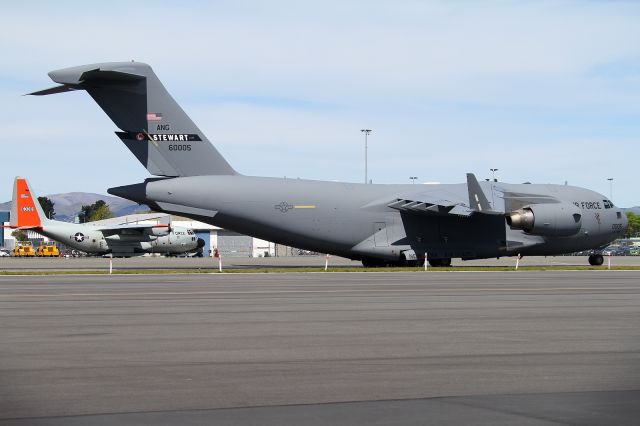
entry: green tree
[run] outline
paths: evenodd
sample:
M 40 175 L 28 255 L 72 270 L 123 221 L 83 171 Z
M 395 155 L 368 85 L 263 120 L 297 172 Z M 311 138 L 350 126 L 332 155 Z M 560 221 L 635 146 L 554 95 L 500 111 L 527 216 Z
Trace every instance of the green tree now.
M 11 235 L 18 241 L 21 242 L 28 241 L 28 239 L 26 231 L 18 229 L 18 230 L 13 231 Z
M 78 215 L 80 223 L 83 223 L 88 222 L 93 212 L 93 204 L 89 204 L 91 205 L 82 205 L 81 210 Z
M 109 207 L 104 200 L 97 200 L 96 202 L 90 205 L 84 205 L 81 207 L 81 211 L 79 215 L 80 222 L 82 223 L 105 219 L 112 217 L 114 217 Z
M 90 221 L 94 221 L 106 219 L 113 217 L 113 215 L 109 207 L 105 202 L 95 209 L 91 217 L 90 216 Z
M 628 219 L 629 225 L 626 234 L 626 238 L 640 236 L 640 215 L 637 215 L 632 212 L 627 212 L 626 214 Z
M 54 219 L 55 217 L 55 213 L 54 204 L 48 197 L 42 196 L 37 198 L 43 210 L 45 216 L 50 219 Z

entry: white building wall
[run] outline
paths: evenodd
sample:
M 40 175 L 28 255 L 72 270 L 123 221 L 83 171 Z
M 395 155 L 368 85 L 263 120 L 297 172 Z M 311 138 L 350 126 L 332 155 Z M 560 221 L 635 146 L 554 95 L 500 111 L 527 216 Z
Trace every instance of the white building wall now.
M 275 256 L 275 243 L 260 239 L 257 238 L 253 238 L 253 248 L 252 257 L 270 257 Z
M 222 228 L 191 219 L 179 217 L 174 217 L 172 220 L 172 225 L 177 226 L 184 227 L 199 231 L 210 230 L 210 247 L 203 252 L 205 253 L 214 253 L 215 249 L 219 247 L 218 240 L 218 233 Z M 266 252 L 270 256 L 275 256 L 275 243 L 256 238 L 252 238 L 252 248 L 251 257 L 264 257 Z

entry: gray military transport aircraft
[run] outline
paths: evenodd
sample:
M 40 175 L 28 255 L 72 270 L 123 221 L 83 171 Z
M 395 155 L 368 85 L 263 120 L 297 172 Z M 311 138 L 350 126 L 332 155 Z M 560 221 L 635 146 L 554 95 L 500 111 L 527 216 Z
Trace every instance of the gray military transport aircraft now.
M 466 184 L 419 185 L 363 184 L 245 176 L 233 169 L 169 94 L 149 65 L 133 61 L 91 64 L 53 71 L 48 74 L 59 86 L 36 92 L 31 95 L 45 95 L 75 90 L 86 90 L 121 131 L 115 133 L 153 176 L 138 184 L 109 188 L 108 193 L 151 206 L 160 211 L 175 213 L 228 229 L 290 246 L 361 260 L 365 266 L 411 265 L 426 259 L 434 266 L 449 266 L 452 258 L 472 259 L 519 255 L 554 255 L 602 247 L 623 234 L 627 226 L 626 216 L 603 195 L 580 187 L 545 184 L 511 184 L 500 182 L 478 182 L 473 174 L 467 174 Z M 599 253 L 588 257 L 592 265 L 601 265 L 604 259 Z
M 104 224 L 99 221 L 82 224 L 70 223 L 49 219 L 45 216 L 39 203 L 27 180 L 22 177 L 16 177 L 14 183 L 10 228 L 16 229 L 31 230 L 73 248 L 87 253 L 100 255 L 111 254 L 116 257 L 125 257 L 138 256 L 147 253 L 159 253 L 169 255 L 175 255 L 194 251 L 204 246 L 204 240 L 197 238 L 192 230 L 180 227 L 172 227 L 170 223 L 148 224 L 125 223 L 121 224 Z

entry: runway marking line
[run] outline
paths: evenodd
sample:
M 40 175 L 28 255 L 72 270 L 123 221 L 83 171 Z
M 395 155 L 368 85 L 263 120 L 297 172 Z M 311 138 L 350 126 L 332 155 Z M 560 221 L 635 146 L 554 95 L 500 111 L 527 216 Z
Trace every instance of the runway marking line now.
M 0 295 L 0 299 L 5 298 L 30 297 L 74 297 L 97 296 L 169 296 L 192 295 L 223 295 L 236 294 L 240 295 L 267 294 L 275 295 L 284 293 L 291 294 L 295 293 L 310 294 L 317 293 L 321 294 L 342 293 L 378 292 L 389 293 L 413 293 L 424 290 L 423 288 L 417 288 L 415 289 L 363 289 L 341 290 L 289 290 L 267 291 L 208 291 L 186 292 L 142 292 L 120 293 L 71 293 L 49 294 L 10 294 Z M 570 291 L 601 290 L 616 291 L 637 289 L 639 287 L 567 287 L 545 288 L 506 288 L 444 288 L 432 289 L 432 291 L 439 292 L 460 292 L 464 291 L 487 292 L 499 292 L 503 291 L 516 292 Z

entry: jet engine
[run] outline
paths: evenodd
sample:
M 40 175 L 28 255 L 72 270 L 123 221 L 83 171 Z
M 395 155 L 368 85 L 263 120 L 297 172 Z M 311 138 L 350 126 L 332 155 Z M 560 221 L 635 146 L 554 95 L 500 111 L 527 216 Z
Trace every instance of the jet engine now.
M 542 204 L 532 204 L 515 211 L 506 214 L 506 223 L 513 229 L 520 229 L 530 234 L 544 236 L 570 236 L 578 233 L 581 228 L 581 219 L 582 215 L 580 209 L 573 204 L 565 202 L 560 203 Z

